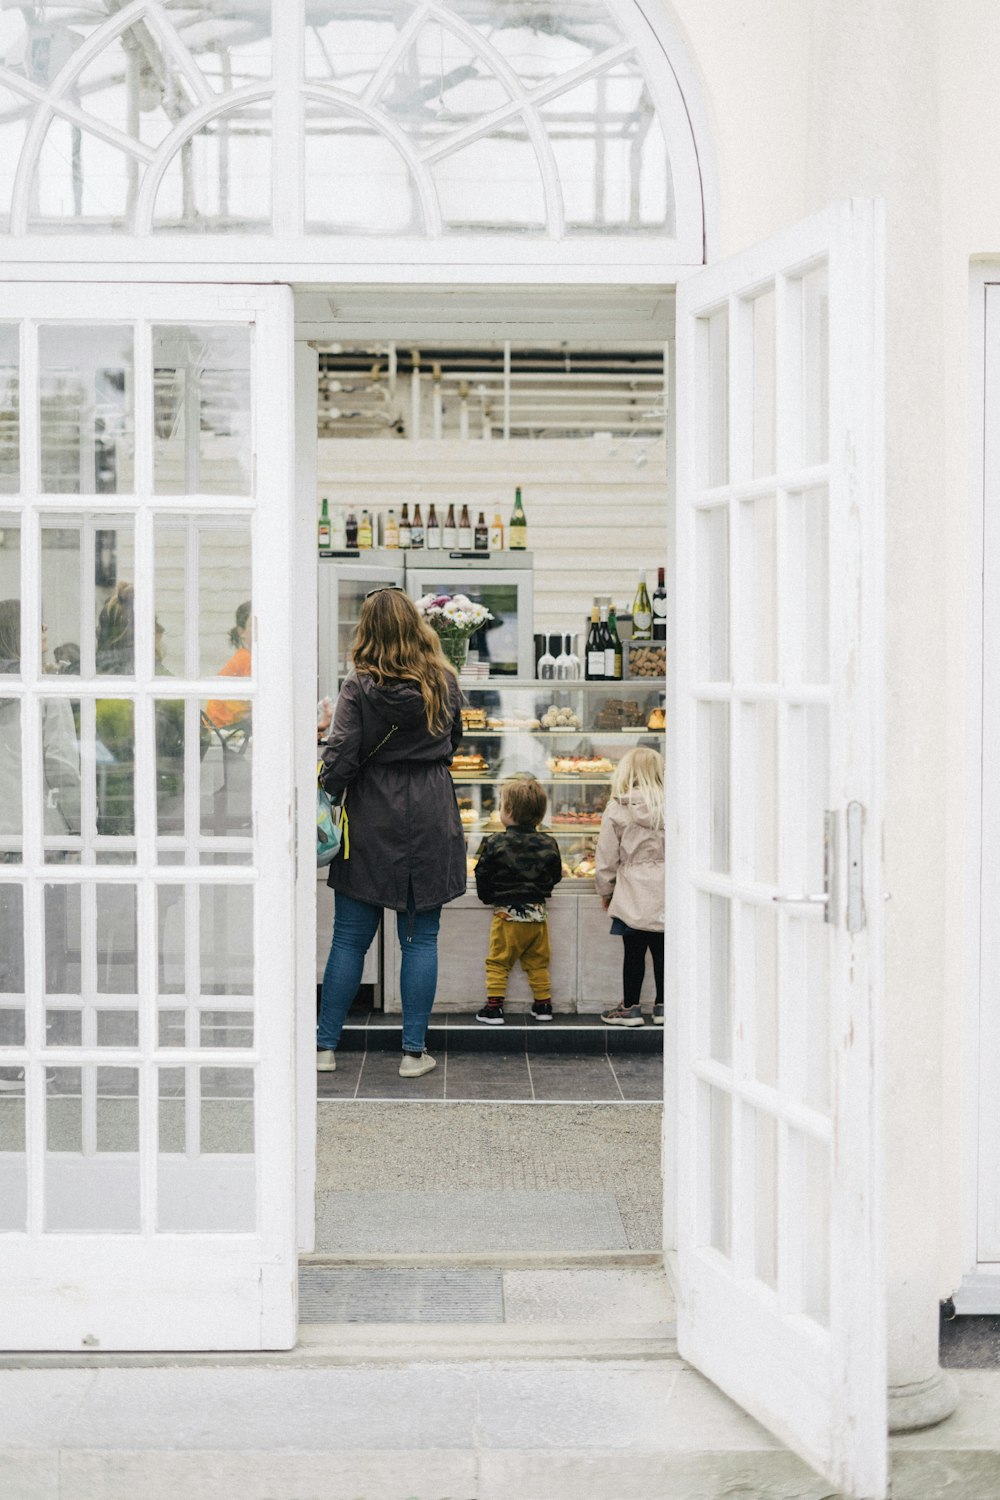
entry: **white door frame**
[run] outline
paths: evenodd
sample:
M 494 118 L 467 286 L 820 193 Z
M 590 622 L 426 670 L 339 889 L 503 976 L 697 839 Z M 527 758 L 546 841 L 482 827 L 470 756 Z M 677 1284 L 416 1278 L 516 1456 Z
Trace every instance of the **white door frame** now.
M 291 483 L 291 295 L 285 288 L 119 285 L 113 297 L 83 281 L 71 286 L 27 285 L 9 292 L 4 311 L 7 320 L 49 322 L 134 324 L 136 475 L 131 493 L 94 499 L 42 492 L 32 442 L 22 452 L 21 486 L 29 528 L 24 555 L 22 664 L 39 661 L 40 586 L 34 519 L 47 513 L 99 511 L 135 515 L 137 574 L 147 586 L 136 605 L 136 669 L 133 682 L 109 682 L 108 693 L 135 694 L 139 777 L 136 782 L 137 862 L 102 866 L 99 880 L 136 883 L 140 934 L 139 1042 L 137 1050 L 47 1047 L 38 999 L 29 1008 L 26 1065 L 34 1084 L 27 1123 L 29 1200 L 28 1233 L 0 1236 L 4 1339 L 14 1349 L 249 1349 L 290 1347 L 295 1341 L 294 1140 L 289 1108 L 292 1080 L 288 1013 L 272 1001 L 286 985 L 291 963 L 292 892 L 288 878 L 292 798 L 287 661 L 294 648 L 285 607 L 262 609 L 254 649 L 255 676 L 244 690 L 252 700 L 263 683 L 274 713 L 269 730 L 259 723 L 254 746 L 254 867 L 199 867 L 195 884 L 250 883 L 255 891 L 255 1026 L 253 1046 L 245 1051 L 161 1049 L 156 1030 L 155 909 L 156 883 L 184 870 L 157 859 L 152 696 L 163 691 L 153 667 L 153 513 L 249 515 L 254 537 L 252 586 L 255 602 L 277 593 L 282 606 L 292 581 L 288 523 L 280 507 L 261 500 L 287 492 Z M 168 496 L 154 490 L 152 323 L 252 325 L 252 371 L 267 371 L 269 402 L 257 401 L 251 442 L 256 485 L 248 496 Z M 155 1213 L 158 1164 L 157 1067 L 188 1065 L 255 1068 L 255 1229 L 232 1232 L 161 1232 Z M 141 1228 L 136 1234 L 44 1232 L 41 1213 L 46 1152 L 44 1082 L 48 1066 L 107 1065 L 135 1067 L 139 1073 Z M 41 802 L 37 792 L 25 805 L 29 994 L 43 996 L 40 888 L 50 869 L 73 881 L 70 867 L 39 865 Z M 95 694 L 94 686 L 66 676 L 41 680 L 31 665 L 22 668 L 27 697 Z M 21 389 L 36 411 L 35 343 L 22 336 Z M 195 677 L 169 679 L 196 704 L 214 686 Z M 27 765 L 41 765 L 37 715 L 26 723 Z M 257 817 L 265 791 L 288 815 L 263 821 Z M 187 767 L 198 766 L 197 742 L 187 750 Z M 198 819 L 198 784 L 187 800 Z
M 678 293 L 677 356 L 686 400 L 680 423 L 677 542 L 698 565 L 682 572 L 675 591 L 669 752 L 675 763 L 677 883 L 667 900 L 677 917 L 679 1172 L 678 1332 L 680 1352 L 834 1483 L 870 1498 L 886 1494 L 886 1302 L 882 1112 L 882 921 L 884 505 L 884 232 L 879 204 L 843 202 L 691 277 Z M 803 276 L 825 266 L 829 301 L 829 357 L 810 364 Z M 815 409 L 829 414 L 827 444 L 802 439 L 809 384 Z M 825 627 L 811 665 L 794 650 L 818 616 Z M 826 494 L 829 519 L 806 527 L 801 498 Z M 825 1288 L 809 1297 L 809 1269 L 826 1259 Z M 811 1032 L 808 1021 L 818 1000 L 825 1027 Z M 806 730 L 809 705 L 819 715 L 815 732 Z M 809 1187 L 809 1148 L 817 1164 Z
M 1000 360 L 987 343 L 988 317 L 996 319 L 996 335 L 1000 338 L 1000 265 L 976 266 L 969 281 L 969 498 L 967 518 L 965 720 L 964 958 L 962 1064 L 962 1281 L 953 1296 L 959 1314 L 1000 1314 L 1000 1263 L 979 1261 L 981 1178 L 986 1169 L 981 1113 L 984 1098 L 992 1097 L 983 1085 L 984 1050 L 997 1045 L 997 1019 L 983 1016 L 983 975 L 987 946 L 997 958 L 995 926 L 983 921 L 992 895 L 997 891 L 1000 848 L 987 848 L 984 833 L 987 746 L 995 746 L 1000 727 L 996 720 L 996 685 L 993 681 L 993 717 L 987 720 L 989 683 L 996 676 L 985 653 L 988 633 L 996 644 L 995 600 L 991 606 L 989 583 L 1000 568 L 1000 544 L 986 528 L 987 486 L 992 484 L 994 505 L 1000 505 L 997 459 L 1000 422 L 987 411 L 988 384 L 995 403 L 1000 393 Z

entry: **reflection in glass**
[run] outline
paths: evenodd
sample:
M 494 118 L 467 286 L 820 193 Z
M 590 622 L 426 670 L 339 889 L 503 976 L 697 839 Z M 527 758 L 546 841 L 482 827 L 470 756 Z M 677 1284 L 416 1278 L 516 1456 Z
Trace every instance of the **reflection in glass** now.
M 730 866 L 730 832 L 729 705 L 723 701 L 698 704 L 698 740 L 701 789 L 699 795 L 698 857 L 703 867 L 719 874 L 728 874 Z
M 524 121 L 517 115 L 489 135 L 469 143 L 432 165 L 432 174 L 439 197 L 443 224 L 449 231 L 485 233 L 512 229 L 542 230 L 547 220 L 546 205 L 539 163 Z
M 62 1008 L 46 1010 L 45 1046 L 56 1047 L 78 1047 L 83 1045 L 83 1014 L 79 1007 L 72 1009 Z
M 221 837 L 250 834 L 252 827 L 252 723 L 248 704 L 240 703 L 240 711 L 245 715 L 221 727 L 208 716 L 212 703 L 202 704 L 201 819 L 201 834 Z M 214 700 L 231 706 L 239 700 Z
M 45 887 L 44 901 L 45 953 L 45 990 L 48 995 L 79 995 L 81 991 L 81 886 L 77 884 L 50 884 Z
M 778 1269 L 778 1133 L 775 1119 L 761 1111 L 746 1109 L 745 1114 L 745 1128 L 751 1132 L 754 1145 L 755 1189 L 753 1201 L 755 1221 L 754 1247 L 755 1277 L 776 1288 Z
M 724 1065 L 732 1062 L 732 990 L 730 920 L 730 899 L 701 892 L 698 896 L 700 922 L 697 929 L 699 941 L 698 959 L 699 973 L 699 990 L 702 1000 L 699 1010 L 706 1037 L 708 1056 Z
M 139 1134 L 139 1072 L 135 1067 L 89 1066 L 47 1068 L 45 1076 L 45 1139 L 44 1216 L 46 1233 L 138 1233 L 140 1226 Z
M 410 167 L 392 142 L 379 132 L 369 121 L 308 100 L 305 124 L 305 225 L 307 233 L 419 235 L 426 232 L 419 195 Z M 372 192 L 372 183 L 378 182 L 378 192 Z
M 748 970 L 747 974 L 748 996 L 753 1012 L 753 1074 L 760 1083 L 776 1085 L 778 1081 L 779 1034 L 780 1020 L 778 981 L 778 918 L 774 907 L 745 905 L 743 909 Z
M 23 803 L 22 770 L 21 703 L 18 699 L 0 697 L 0 864 L 19 864 L 23 856 Z
M 24 1067 L 0 1064 L 0 1233 L 23 1233 L 27 1226 L 26 1097 L 26 1080 Z
M 200 887 L 200 994 L 205 995 L 252 995 L 254 985 L 253 887 L 246 885 L 212 885 Z
M 567 225 L 570 232 L 592 233 L 596 230 L 615 233 L 674 232 L 672 186 L 665 140 L 650 96 L 634 61 L 627 60 L 557 97 L 542 108 L 542 115 L 555 158 L 562 188 Z
M 200 651 L 199 676 L 250 677 L 252 673 L 251 539 L 249 525 L 241 523 L 229 527 L 205 526 L 198 528 L 198 608 Z M 207 710 L 209 717 L 217 727 L 226 727 L 247 717 L 248 703 L 226 706 L 210 703 Z
M 14 324 L 0 324 L 0 494 L 13 494 L 18 492 L 20 483 L 19 457 L 20 453 L 19 427 L 20 405 L 18 326 Z M 0 576 L 0 598 L 9 593 L 6 576 Z M 2 150 L 3 130 L 0 126 L 0 163 L 3 155 Z M 2 228 L 2 198 L 0 198 L 0 228 Z M 2 112 L 3 90 L 0 88 L 0 112 Z M 0 190 L 2 186 L 3 165 L 0 164 Z M 4 521 L 0 518 L 0 528 L 4 528 Z
M 20 675 L 21 670 L 20 537 L 20 524 L 16 517 L 0 512 L 0 675 Z
M 743 657 L 736 675 L 758 682 L 777 681 L 778 661 L 777 505 L 773 494 L 742 503 L 740 507 L 741 539 L 740 581 L 742 612 L 740 638 L 735 644 Z
M 24 901 L 22 885 L 9 881 L 5 881 L 0 884 L 0 996 L 23 995 L 25 990 Z M 0 1022 L 0 1046 L 22 1045 Z M 14 1015 L 19 1014 L 21 1018 L 20 1024 L 23 1031 L 23 1010 L 7 1009 L 2 1014 L 4 1021 L 9 1022 Z
M 158 1231 L 166 1233 L 250 1233 L 256 1225 L 256 1197 L 254 1145 L 254 1076 L 251 1068 L 186 1068 L 173 1066 L 158 1069 Z M 189 1099 L 196 1107 L 188 1109 Z
M 831 1165 L 829 1146 L 807 1137 L 801 1140 L 800 1149 L 804 1150 L 805 1215 L 804 1236 L 804 1312 L 821 1325 L 828 1326 L 830 1314 L 830 1228 Z
M 826 266 L 822 265 L 803 277 L 799 283 L 801 315 L 800 329 L 802 378 L 803 382 L 801 443 L 801 463 L 805 465 L 826 463 L 829 456 L 829 304 Z
M 696 540 L 697 598 L 700 617 L 697 634 L 699 659 L 698 670 L 703 680 L 711 682 L 726 681 L 730 676 L 729 521 L 729 510 L 724 504 L 707 509 L 699 509 L 696 514 Z
M 702 408 L 699 421 L 705 445 L 700 455 L 700 483 L 707 488 L 723 485 L 729 481 L 729 332 L 728 308 L 724 306 L 699 321 L 699 376 L 696 397 Z
M 96 740 L 95 752 L 96 774 L 97 833 L 106 836 L 131 836 L 135 830 L 135 708 L 131 699 L 98 699 L 95 706 Z
M 137 890 L 133 884 L 108 884 L 91 886 L 86 894 L 93 890 L 96 902 L 96 941 L 94 990 L 100 994 L 136 994 L 138 987 L 138 955 Z
M 39 371 L 41 487 L 45 493 L 90 494 L 127 493 L 133 486 L 134 429 L 133 400 L 133 331 L 130 325 L 109 326 L 43 325 L 39 330 Z
M 200 1046 L 207 1048 L 249 1048 L 253 1046 L 253 1014 L 249 1011 L 202 1011 L 200 1018 Z
M 699 1135 L 709 1143 L 708 1180 L 701 1183 L 701 1193 L 708 1198 L 703 1213 L 705 1238 L 708 1244 L 727 1257 L 731 1252 L 732 1144 L 732 1103 L 729 1095 L 718 1089 L 699 1083 L 699 1104 L 703 1119 Z
M 271 106 L 268 100 L 228 110 L 212 118 L 184 142 L 172 158 L 159 183 L 153 221 L 153 229 L 160 232 L 199 231 L 213 234 L 259 232 L 271 226 Z
M 775 473 L 776 463 L 776 354 L 775 293 L 772 287 L 750 301 L 749 333 L 752 345 L 752 474 L 755 478 Z
M 44 833 L 53 851 L 71 847 L 82 828 L 80 735 L 80 702 L 61 698 L 45 698 L 40 703 L 41 714 L 43 825 Z
M 27 127 L 27 118 L 32 111 L 32 106 L 0 82 L 0 232 L 7 232 L 10 227 L 10 211 L 17 166 L 21 155 Z
M 180 325 L 153 328 L 154 394 L 154 487 L 157 494 L 250 494 L 252 481 L 251 417 L 251 331 L 246 325 Z

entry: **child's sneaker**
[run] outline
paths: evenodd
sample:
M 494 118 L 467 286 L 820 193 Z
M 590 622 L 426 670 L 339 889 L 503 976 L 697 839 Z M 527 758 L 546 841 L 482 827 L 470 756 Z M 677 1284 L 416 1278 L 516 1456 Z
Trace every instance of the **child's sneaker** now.
M 601 1019 L 605 1024 L 626 1027 L 638 1027 L 644 1024 L 641 1010 L 639 1005 L 629 1006 L 620 1003 L 615 1009 L 602 1014 Z
M 654 1005 L 652 1016 L 653 1025 L 663 1026 L 664 1022 L 664 1008 L 662 1003 Z
M 536 1021 L 543 1022 L 550 1022 L 553 1018 L 553 1010 L 551 1001 L 534 1001 L 530 1014 Z
M 476 1013 L 475 1020 L 490 1025 L 501 1025 L 505 1024 L 503 1005 L 486 1004 L 480 1011 Z

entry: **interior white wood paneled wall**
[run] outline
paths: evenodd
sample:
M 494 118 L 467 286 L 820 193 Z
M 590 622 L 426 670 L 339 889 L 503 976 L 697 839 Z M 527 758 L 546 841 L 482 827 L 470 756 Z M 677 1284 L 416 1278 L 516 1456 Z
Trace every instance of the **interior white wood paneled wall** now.
M 425 441 L 320 439 L 317 488 L 332 503 L 379 511 L 419 501 L 424 515 L 433 499 L 443 520 L 442 507 L 468 502 L 473 522 L 481 509 L 489 522 L 497 509 L 507 525 L 516 485 L 521 485 L 535 570 L 535 630 L 582 630 L 595 593 L 610 594 L 620 608 L 631 606 L 640 569 L 645 568 L 653 581 L 655 567 L 666 562 L 666 441 L 581 439 L 563 440 Z M 637 466 L 638 455 L 645 454 L 647 462 Z

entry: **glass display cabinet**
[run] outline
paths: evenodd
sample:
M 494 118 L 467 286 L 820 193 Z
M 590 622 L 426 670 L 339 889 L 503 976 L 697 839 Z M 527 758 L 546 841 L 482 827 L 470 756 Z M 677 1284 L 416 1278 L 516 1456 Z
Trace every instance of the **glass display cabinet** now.
M 476 1010 L 485 995 L 481 958 L 485 957 L 492 912 L 476 895 L 473 875 L 478 848 L 486 834 L 499 830 L 499 785 L 510 775 L 529 771 L 544 785 L 550 802 L 544 826 L 560 843 L 564 877 L 548 903 L 554 1007 L 557 1011 L 595 1013 L 620 999 L 621 943 L 609 935 L 610 922 L 594 889 L 594 852 L 615 766 L 629 747 L 644 745 L 664 751 L 664 679 L 613 683 L 523 680 L 464 685 L 466 734 L 451 767 L 461 817 L 467 833 L 468 892 L 442 909 L 435 1014 Z M 384 1004 L 387 1011 L 399 1011 L 399 953 L 393 925 L 385 930 Z M 530 1007 L 530 994 L 522 972 L 517 968 L 510 977 L 506 1006 L 511 1013 Z

